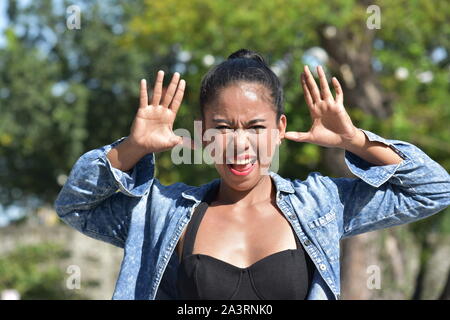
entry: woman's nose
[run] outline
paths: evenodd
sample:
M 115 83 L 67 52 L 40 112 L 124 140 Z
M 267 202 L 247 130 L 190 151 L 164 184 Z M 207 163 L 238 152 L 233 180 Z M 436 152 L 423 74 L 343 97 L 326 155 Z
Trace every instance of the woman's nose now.
M 234 149 L 238 152 L 235 154 L 238 154 L 248 149 L 249 145 L 249 139 L 248 134 L 246 130 L 240 129 L 236 129 L 233 134 L 234 139 L 232 139 Z

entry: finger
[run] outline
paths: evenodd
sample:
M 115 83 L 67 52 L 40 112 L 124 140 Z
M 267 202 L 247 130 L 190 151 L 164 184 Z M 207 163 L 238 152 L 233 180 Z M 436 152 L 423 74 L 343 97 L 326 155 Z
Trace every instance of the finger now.
M 144 79 L 142 79 L 140 83 L 140 108 L 144 108 L 147 107 L 148 103 L 147 85 L 146 80 Z
M 314 102 L 314 103 L 319 101 L 321 100 L 320 93 L 314 78 L 307 65 L 304 67 L 305 73 L 305 77 L 306 83 L 308 87 Z
M 284 137 L 289 140 L 295 141 L 298 142 L 310 142 L 311 140 L 311 136 L 310 132 L 302 132 L 288 131 L 290 132 L 286 132 Z
M 323 69 L 321 66 L 318 66 L 317 68 L 317 72 L 319 77 L 320 87 L 321 96 L 323 100 L 330 98 L 333 98 L 332 94 L 331 94 L 327 79 Z
M 341 104 L 343 104 L 343 91 L 341 86 L 339 82 L 336 77 L 333 77 L 332 80 L 333 86 L 335 90 L 336 94 L 336 101 Z
M 181 145 L 182 147 L 189 148 L 193 150 L 197 150 L 199 147 L 195 140 L 190 138 L 191 137 L 183 136 L 176 136 L 171 139 L 173 139 L 172 141 L 174 145 Z
M 179 81 L 178 87 L 172 102 L 170 106 L 170 110 L 171 108 L 176 114 L 180 106 L 184 95 L 185 87 L 186 83 L 184 79 L 183 79 Z
M 306 83 L 305 76 L 303 73 L 301 77 L 303 92 L 304 90 L 304 97 L 307 104 L 310 108 L 313 108 L 313 100 L 309 91 L 308 87 Z
M 153 93 L 152 102 L 152 106 L 158 106 L 160 103 L 160 98 L 161 100 L 163 81 L 164 75 L 164 71 L 160 70 L 159 72 L 158 70 L 157 78 L 155 82 Z
M 165 95 L 163 99 L 162 106 L 166 107 L 167 108 L 171 102 L 173 98 L 175 91 L 176 91 L 180 76 L 181 75 L 177 72 L 175 72 L 170 83 L 168 87 Z

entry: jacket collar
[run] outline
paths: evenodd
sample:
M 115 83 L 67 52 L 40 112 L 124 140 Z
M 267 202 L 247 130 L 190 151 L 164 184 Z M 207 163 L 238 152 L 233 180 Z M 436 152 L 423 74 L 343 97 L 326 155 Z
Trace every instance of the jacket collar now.
M 219 187 L 220 179 L 216 178 L 210 182 L 202 185 L 198 187 L 194 186 L 182 192 L 182 196 L 186 199 L 194 201 L 197 203 L 201 202 L 209 191 L 213 188 Z M 274 182 L 277 191 L 280 191 L 288 193 L 294 193 L 295 191 L 290 181 L 282 177 L 273 171 L 269 171 L 269 174 Z

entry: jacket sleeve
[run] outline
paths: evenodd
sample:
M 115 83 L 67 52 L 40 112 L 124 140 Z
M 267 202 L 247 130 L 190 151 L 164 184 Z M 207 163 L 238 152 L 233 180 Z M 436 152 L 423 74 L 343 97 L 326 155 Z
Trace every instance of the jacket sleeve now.
M 113 167 L 106 156 L 108 152 L 127 137 L 122 137 L 111 144 L 90 151 L 84 154 L 77 160 L 72 169 L 54 204 L 58 216 L 67 224 L 86 235 L 96 239 L 104 241 L 119 247 L 124 247 L 129 228 L 132 208 L 138 203 L 141 198 L 149 194 L 154 177 L 154 154 L 150 153 L 142 158 L 130 171 L 124 172 Z
M 417 147 L 410 143 L 398 140 L 385 139 L 369 131 L 361 129 L 370 141 L 376 141 L 384 143 L 394 150 L 404 160 L 398 164 L 379 166 L 370 163 L 349 151 L 345 151 L 345 161 L 349 169 L 358 178 L 336 178 L 326 177 L 328 187 L 333 198 L 341 238 L 412 222 L 425 218 L 443 210 L 450 205 L 450 176 L 446 170 Z

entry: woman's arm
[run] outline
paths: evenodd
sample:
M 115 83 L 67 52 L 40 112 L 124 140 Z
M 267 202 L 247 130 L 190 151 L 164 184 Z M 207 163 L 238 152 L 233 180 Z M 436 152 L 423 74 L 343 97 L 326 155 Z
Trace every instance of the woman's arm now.
M 286 132 L 285 138 L 300 142 L 308 142 L 327 147 L 337 147 L 345 150 L 345 161 L 350 170 L 358 178 L 336 178 L 312 176 L 310 181 L 321 184 L 318 188 L 327 190 L 325 195 L 328 199 L 338 223 L 340 234 L 344 237 L 419 220 L 438 212 L 450 205 L 450 176 L 442 167 L 417 147 L 408 142 L 385 139 L 369 131 L 356 128 L 353 124 L 343 105 L 343 92 L 336 77 L 332 81 L 337 97 L 332 96 L 323 70 L 319 66 L 318 71 L 320 85 L 319 89 L 309 69 L 305 66 L 305 72 L 302 76 L 302 84 L 306 100 L 313 122 L 311 129 L 307 132 Z
M 370 141 L 366 136 L 361 130 L 357 130 L 354 138 L 344 144 L 344 149 L 375 165 L 384 165 L 397 164 L 402 162 L 403 160 L 394 150 L 387 145 L 383 143 L 376 141 Z
M 171 82 L 161 103 L 163 77 L 164 73 L 159 71 L 155 85 L 152 105 L 148 105 L 146 80 L 141 80 L 140 105 L 132 125 L 130 135 L 122 138 L 109 145 L 88 152 L 79 158 L 72 169 L 67 181 L 60 192 L 54 204 L 57 212 L 61 219 L 71 226 L 83 233 L 94 238 L 105 241 L 120 247 L 124 247 L 127 236 L 130 222 L 131 209 L 144 197 L 151 196 L 151 189 L 154 179 L 154 153 L 169 149 L 183 141 L 181 137 L 175 135 L 172 130 L 174 120 L 181 103 L 184 91 L 185 83 L 180 77 L 178 73 L 174 74 Z
M 139 160 L 145 156 L 144 152 L 139 148 L 132 143 L 129 138 L 125 138 L 122 142 L 113 148 L 108 152 L 107 157 L 113 167 L 120 170 L 125 172 L 129 172 L 136 164 Z
M 323 177 L 322 180 L 328 190 L 337 220 L 341 237 L 344 238 L 362 233 L 409 223 L 420 220 L 442 211 L 450 205 L 450 176 L 447 171 L 418 147 L 408 142 L 383 138 L 369 131 L 360 129 L 368 141 L 381 144 L 392 150 L 403 159 L 400 163 L 376 165 L 348 150 L 345 151 L 345 161 L 349 169 L 358 178 L 337 178 Z
M 89 151 L 80 157 L 74 165 L 66 182 L 60 192 L 54 204 L 55 209 L 59 217 L 66 223 L 77 230 L 90 237 L 107 242 L 119 247 L 124 247 L 128 232 L 130 221 L 130 214 L 132 209 L 142 198 L 150 193 L 154 177 L 154 154 L 149 154 L 139 160 L 130 172 L 125 172 L 113 167 L 106 155 L 111 150 L 124 142 L 127 138 L 123 137 L 109 145 Z

